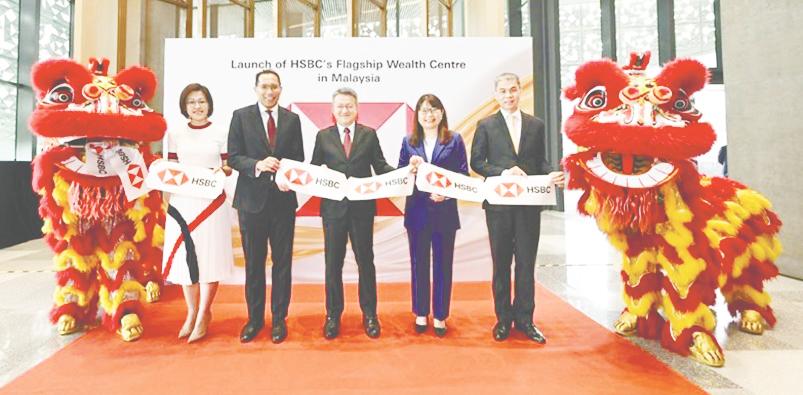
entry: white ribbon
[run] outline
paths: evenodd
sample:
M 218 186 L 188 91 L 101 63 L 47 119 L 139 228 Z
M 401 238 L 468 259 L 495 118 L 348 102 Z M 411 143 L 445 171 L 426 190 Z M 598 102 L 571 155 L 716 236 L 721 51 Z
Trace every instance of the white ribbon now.
M 222 193 L 225 182 L 225 174 L 221 171 L 215 171 L 208 168 L 183 164 L 166 160 L 157 160 L 151 164 L 146 180 L 146 184 L 149 188 L 180 195 L 208 199 L 215 199 Z
M 343 199 L 346 195 L 347 180 L 344 174 L 333 170 L 305 163 L 287 159 L 282 159 L 280 167 L 276 173 L 275 180 L 278 183 L 283 183 L 287 185 L 290 190 L 301 193 L 339 201 Z
M 490 204 L 503 205 L 556 205 L 556 198 L 555 187 L 552 183 L 549 175 L 537 175 L 535 176 L 504 176 L 490 177 L 486 178 L 484 185 L 484 194 L 486 199 Z
M 360 178 L 350 177 L 347 181 L 347 188 L 346 197 L 350 200 L 354 201 L 361 200 L 367 200 L 411 195 L 413 193 L 415 181 L 412 172 L 412 165 L 404 167 L 385 174 L 372 177 Z
M 107 177 L 116 176 L 120 178 L 127 200 L 132 201 L 148 193 L 151 189 L 145 186 L 145 180 L 148 174 L 148 170 L 140 151 L 136 148 L 120 146 L 108 141 L 101 141 L 97 142 L 90 142 L 85 145 L 85 161 L 73 156 L 62 162 L 63 166 L 74 172 L 95 177 Z
M 286 184 L 291 190 L 305 194 L 335 200 L 342 200 L 345 196 L 350 200 L 363 200 L 409 196 L 413 191 L 413 185 L 423 192 L 433 193 L 456 199 L 478 202 L 487 200 L 490 204 L 505 205 L 556 205 L 556 188 L 548 175 L 526 176 L 508 176 L 488 177 L 485 181 L 454 172 L 426 163 L 419 164 L 416 177 L 410 171 L 410 166 L 377 176 L 364 178 L 346 177 L 342 173 L 322 167 L 286 159 L 282 159 L 280 167 L 276 175 L 276 182 Z
M 454 172 L 426 163 L 421 163 L 418 168 L 416 180 L 416 186 L 420 191 L 432 193 L 456 199 L 478 202 L 482 202 L 485 198 L 483 191 L 483 181 L 478 178 L 474 178 L 458 173 Z

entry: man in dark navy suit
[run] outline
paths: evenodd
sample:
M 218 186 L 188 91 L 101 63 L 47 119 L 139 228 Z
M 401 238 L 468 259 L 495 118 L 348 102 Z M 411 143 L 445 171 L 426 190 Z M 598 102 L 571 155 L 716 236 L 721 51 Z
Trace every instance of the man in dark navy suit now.
M 240 340 L 245 343 L 253 340 L 264 326 L 267 245 L 270 241 L 272 263 L 271 284 L 272 342 L 281 343 L 287 336 L 286 320 L 290 300 L 291 286 L 291 268 L 297 200 L 294 192 L 279 189 L 275 182 L 275 175 L 281 159 L 286 158 L 298 161 L 304 161 L 303 144 L 299 116 L 277 105 L 282 89 L 280 76 L 272 70 L 262 70 L 256 76 L 254 89 L 258 99 L 257 103 L 236 110 L 232 116 L 228 140 L 229 165 L 239 171 L 233 206 L 238 210 L 242 242 L 246 263 L 246 296 L 249 318 L 241 333 Z
M 540 234 L 540 206 L 491 205 L 486 200 L 482 206 L 486 211 L 486 219 L 489 235 L 493 265 L 493 275 L 492 284 L 497 322 L 493 329 L 494 340 L 501 341 L 507 338 L 512 325 L 534 341 L 543 344 L 547 340 L 533 323 L 535 262 Z M 563 171 L 551 172 L 546 159 L 544 123 L 539 119 L 524 113 L 518 108 L 521 88 L 518 75 L 505 73 L 497 77 L 495 83 L 495 99 L 501 107 L 500 111 L 479 122 L 473 139 L 470 164 L 473 170 L 484 177 L 507 175 L 517 175 L 521 176 L 549 174 L 555 184 L 562 187 L 564 182 Z M 515 295 L 511 304 L 511 265 L 515 256 Z

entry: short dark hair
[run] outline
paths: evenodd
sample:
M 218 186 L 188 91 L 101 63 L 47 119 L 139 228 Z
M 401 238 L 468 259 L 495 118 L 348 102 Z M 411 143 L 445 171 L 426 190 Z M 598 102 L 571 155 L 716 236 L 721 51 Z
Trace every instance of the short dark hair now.
M 181 114 L 186 118 L 189 118 L 186 108 L 186 102 L 189 95 L 194 92 L 199 91 L 204 95 L 206 100 L 208 103 L 208 112 L 207 116 L 211 116 L 213 113 L 213 100 L 210 92 L 207 87 L 198 83 L 191 83 L 185 87 L 182 91 L 180 95 L 179 102 Z
M 276 71 L 269 69 L 265 69 L 260 71 L 255 75 L 255 86 L 257 86 L 259 82 L 259 77 L 264 74 L 269 74 L 274 75 L 277 79 L 279 83 L 279 86 L 281 86 L 281 79 L 279 75 Z

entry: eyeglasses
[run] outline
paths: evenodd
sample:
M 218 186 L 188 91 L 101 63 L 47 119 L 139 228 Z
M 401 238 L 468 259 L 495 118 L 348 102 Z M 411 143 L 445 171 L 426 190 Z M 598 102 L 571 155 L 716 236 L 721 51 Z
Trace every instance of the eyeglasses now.
M 442 112 L 442 110 L 438 108 L 428 107 L 430 108 L 420 108 L 419 111 L 420 113 L 427 114 L 437 114 Z

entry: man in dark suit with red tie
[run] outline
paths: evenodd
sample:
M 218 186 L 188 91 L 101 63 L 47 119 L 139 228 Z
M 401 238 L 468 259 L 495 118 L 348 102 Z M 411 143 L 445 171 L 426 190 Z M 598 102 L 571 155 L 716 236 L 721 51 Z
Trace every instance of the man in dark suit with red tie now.
M 339 335 L 340 320 L 344 307 L 342 272 L 348 239 L 350 239 L 358 268 L 360 306 L 363 313 L 363 324 L 366 334 L 373 339 L 380 336 L 380 325 L 377 315 L 376 279 L 373 249 L 373 228 L 376 205 L 374 200 L 355 201 L 322 199 L 320 208 L 324 230 L 325 254 L 326 321 L 324 327 L 324 338 L 333 339 Z M 396 170 L 385 161 L 375 130 L 357 123 L 357 93 L 348 88 L 341 88 L 334 93 L 332 112 L 337 124 L 318 132 L 311 161 L 312 165 L 325 165 L 330 169 L 343 173 L 348 177 L 370 177 L 372 168 L 378 175 Z
M 535 263 L 540 233 L 540 207 L 523 205 L 492 205 L 486 201 L 482 204 L 485 211 L 493 264 L 492 284 L 497 322 L 493 329 L 493 338 L 498 341 L 507 340 L 512 325 L 533 341 L 543 344 L 547 340 L 533 323 L 534 301 Z M 479 122 L 472 143 L 470 166 L 473 170 L 484 177 L 507 175 L 521 176 L 549 174 L 554 184 L 562 187 L 564 182 L 563 171 L 551 172 L 546 158 L 544 122 L 519 110 L 521 88 L 518 76 L 506 72 L 497 77 L 494 86 L 494 94 L 501 110 Z M 514 299 L 511 303 L 511 266 L 515 257 Z
M 303 144 L 299 116 L 277 105 L 282 90 L 280 76 L 272 70 L 263 70 L 256 75 L 254 88 L 258 99 L 257 103 L 237 110 L 233 113 L 228 138 L 228 164 L 239 172 L 233 206 L 238 210 L 239 222 L 246 265 L 246 296 L 249 318 L 240 335 L 241 342 L 249 342 L 254 339 L 264 326 L 267 245 L 270 241 L 272 263 L 271 284 L 272 342 L 281 343 L 287 336 L 286 320 L 291 295 L 291 268 L 297 200 L 294 192 L 279 190 L 275 182 L 275 173 L 278 169 L 281 159 L 286 158 L 298 161 L 304 161 Z

